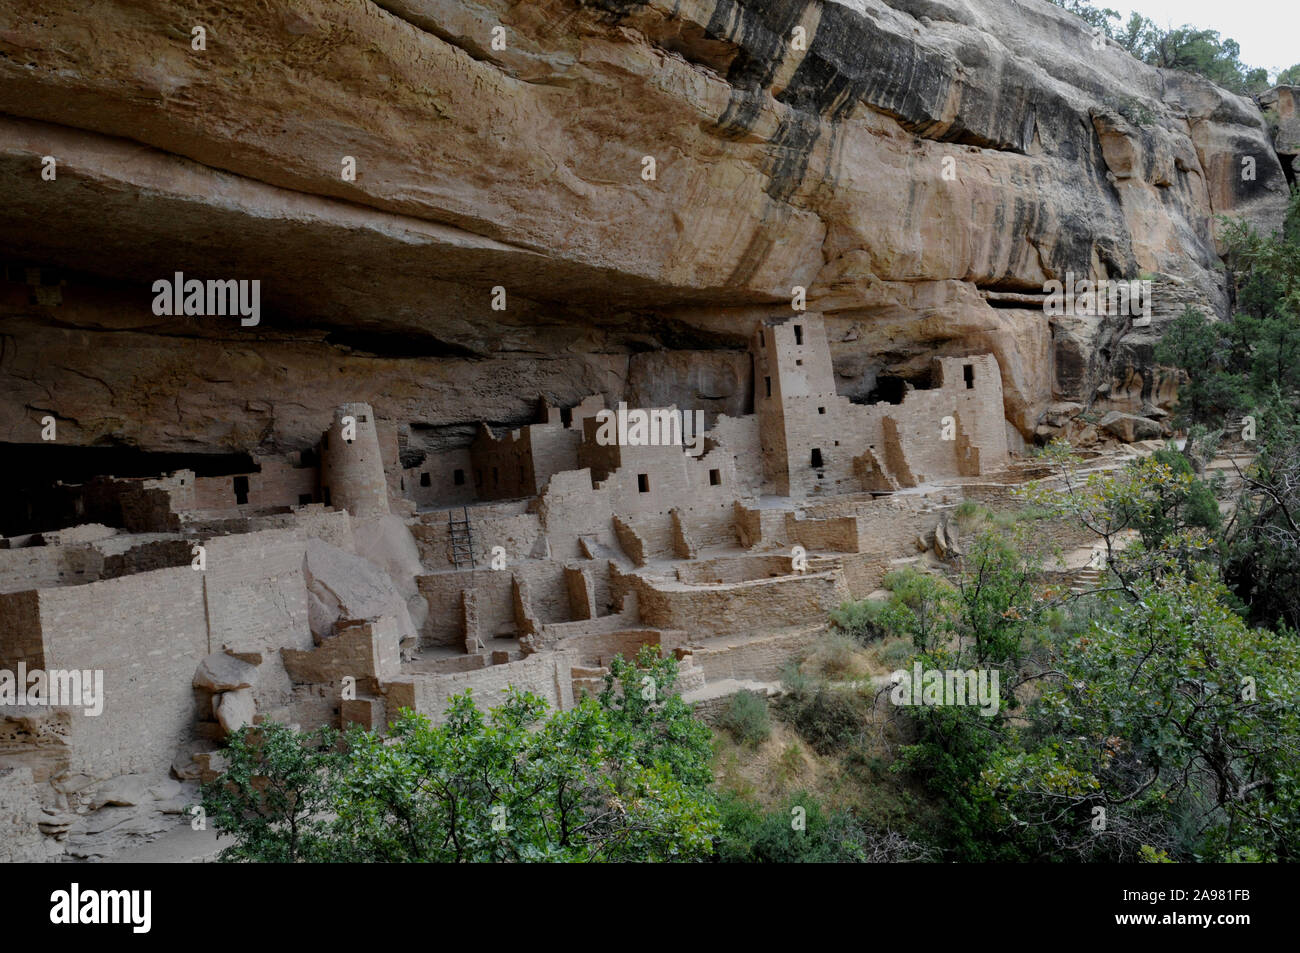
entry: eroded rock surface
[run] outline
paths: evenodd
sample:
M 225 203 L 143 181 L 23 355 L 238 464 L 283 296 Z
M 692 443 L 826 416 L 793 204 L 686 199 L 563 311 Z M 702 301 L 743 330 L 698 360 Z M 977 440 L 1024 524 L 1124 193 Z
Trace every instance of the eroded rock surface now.
M 35 443 L 43 414 L 60 420 L 60 441 L 202 452 L 298 449 L 310 445 L 339 402 L 363 399 L 405 428 L 406 453 L 468 445 L 478 419 L 512 426 L 533 418 L 538 394 L 566 403 L 590 393 L 741 412 L 743 341 L 762 316 L 785 313 L 796 284 L 827 319 L 842 394 L 864 401 L 923 375 L 933 354 L 994 353 L 1002 370 L 1007 418 L 1025 440 L 1040 436 L 1053 402 L 1145 416 L 1173 400 L 1175 384 L 1151 359 L 1162 326 L 1188 303 L 1221 314 L 1228 307 L 1214 239 L 1215 215 L 1242 215 L 1268 229 L 1280 222 L 1285 176 L 1259 107 L 1193 76 L 1141 65 L 1113 44 L 1096 51 L 1083 21 L 1039 0 L 684 0 L 457 0 L 274 0 L 247 12 L 159 0 L 97 4 L 93 24 L 75 4 L 8 1 L 0 11 L 0 174 L 7 194 L 0 243 L 9 266 L 0 293 L 6 333 L 0 355 L 0 441 Z M 1044 316 L 1043 282 L 1066 274 L 1154 280 L 1153 323 L 1138 329 L 1126 319 Z M 260 278 L 262 315 L 255 328 L 228 318 L 154 316 L 150 283 L 178 271 L 205 278 Z M 207 50 L 190 49 L 192 25 L 207 27 Z M 45 155 L 58 160 L 54 182 L 39 175 Z M 491 308 L 494 287 L 507 290 L 506 310 Z M 493 48 L 493 27 L 504 27 L 505 49 Z

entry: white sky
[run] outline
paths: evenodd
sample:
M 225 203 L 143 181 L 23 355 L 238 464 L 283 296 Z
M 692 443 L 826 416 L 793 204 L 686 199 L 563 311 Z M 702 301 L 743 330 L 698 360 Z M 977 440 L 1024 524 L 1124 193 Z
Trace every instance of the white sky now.
M 1090 0 L 1095 7 L 1116 9 L 1125 23 L 1134 9 L 1161 27 L 1189 25 L 1219 32 L 1221 38 L 1230 38 L 1237 41 L 1241 49 L 1240 60 L 1249 66 L 1266 68 L 1273 79 L 1280 70 L 1300 62 L 1300 4 L 1295 0 L 1162 0 Z

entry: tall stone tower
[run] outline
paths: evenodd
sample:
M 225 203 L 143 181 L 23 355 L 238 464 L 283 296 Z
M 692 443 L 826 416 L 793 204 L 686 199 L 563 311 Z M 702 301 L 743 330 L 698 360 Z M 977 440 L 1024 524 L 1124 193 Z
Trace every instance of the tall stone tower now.
M 354 402 L 340 405 L 335 411 L 333 423 L 321 441 L 321 498 L 328 504 L 345 509 L 355 517 L 372 517 L 390 514 L 387 487 L 373 411 L 369 403 Z
M 799 313 L 781 323 L 761 325 L 751 346 L 755 369 L 754 407 L 758 417 L 764 480 L 775 494 L 801 496 L 815 489 L 833 465 L 849 466 L 848 456 L 835 451 L 837 434 L 835 412 L 843 399 L 836 396 L 833 368 L 824 323 L 819 313 Z

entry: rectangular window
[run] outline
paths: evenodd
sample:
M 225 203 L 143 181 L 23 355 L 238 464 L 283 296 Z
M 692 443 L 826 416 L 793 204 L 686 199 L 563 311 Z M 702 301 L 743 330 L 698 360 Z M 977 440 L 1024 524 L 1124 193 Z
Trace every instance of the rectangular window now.
M 637 479 L 639 493 L 645 493 L 649 492 L 649 485 L 648 474 L 638 474 Z
M 803 331 L 801 325 L 794 325 L 795 340 L 797 346 L 802 346 L 803 342 Z
M 826 411 L 825 412 L 825 407 L 818 407 L 818 414 L 820 415 L 824 415 Z
M 823 461 L 820 448 L 813 448 L 811 452 L 811 466 L 814 468 L 819 469 L 823 467 Z
M 719 469 L 710 469 L 709 474 L 710 486 L 717 486 L 721 484 L 720 471 Z
M 233 478 L 233 488 L 235 495 L 237 505 L 243 505 L 248 503 L 249 481 L 247 476 L 237 476 Z
M 967 389 L 974 389 L 974 368 L 972 364 L 967 364 L 963 366 L 963 372 L 965 384 Z
M 483 483 L 482 473 L 481 469 L 475 469 L 475 485 L 478 487 L 482 487 Z
M 369 420 L 367 415 L 358 415 L 357 418 L 357 422 L 361 423 L 365 423 Z
M 313 502 L 311 494 L 300 494 L 298 499 L 299 505 L 308 505 Z
M 769 399 L 772 396 L 771 379 L 770 377 L 765 377 L 765 381 L 766 395 Z
M 494 487 L 499 485 L 499 470 L 497 467 L 493 467 L 492 470 L 493 479 L 493 483 Z
M 431 486 L 431 475 L 427 472 L 423 472 L 420 474 L 419 485 L 422 487 L 427 487 Z
M 454 469 L 453 479 L 454 485 L 460 486 L 465 484 L 465 475 L 463 469 Z M 421 485 L 428 485 L 424 484 Z

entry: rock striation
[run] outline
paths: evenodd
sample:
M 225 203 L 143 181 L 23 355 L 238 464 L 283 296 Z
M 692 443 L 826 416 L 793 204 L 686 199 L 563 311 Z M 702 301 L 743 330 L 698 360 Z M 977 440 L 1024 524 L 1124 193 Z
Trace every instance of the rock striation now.
M 538 392 L 564 403 L 595 392 L 612 402 L 648 385 L 637 355 L 668 348 L 695 371 L 656 376 L 655 400 L 726 405 L 746 339 L 764 316 L 788 311 L 792 286 L 806 287 L 808 308 L 825 314 L 842 395 L 861 401 L 923 376 L 934 354 L 994 353 L 1002 372 L 1007 420 L 1024 440 L 1054 429 L 1061 404 L 1148 416 L 1168 408 L 1176 387 L 1150 356 L 1162 325 L 1188 303 L 1222 315 L 1228 304 L 1215 241 L 1216 215 L 1245 216 L 1265 229 L 1280 222 L 1287 180 L 1259 106 L 1189 74 L 1154 69 L 1091 37 L 1082 21 L 1040 0 L 589 0 L 268 1 L 255 14 L 161 0 L 98 4 L 93 26 L 75 5 L 43 0 L 0 6 L 0 171 L 7 199 L 0 240 L 8 267 L 0 291 L 6 346 L 0 354 L 0 441 L 34 443 L 43 413 L 61 420 L 60 441 L 171 451 L 272 451 L 307 447 L 339 403 L 364 398 L 381 417 L 409 422 L 413 451 L 468 444 L 479 418 L 510 425 L 533 419 Z M 1107 318 L 1044 315 L 1043 284 L 1066 275 L 1153 280 L 1153 321 L 1145 329 Z M 154 315 L 149 283 L 177 272 L 208 278 L 261 279 L 262 317 L 254 328 L 227 317 Z M 41 177 L 44 156 L 56 159 L 57 178 Z

